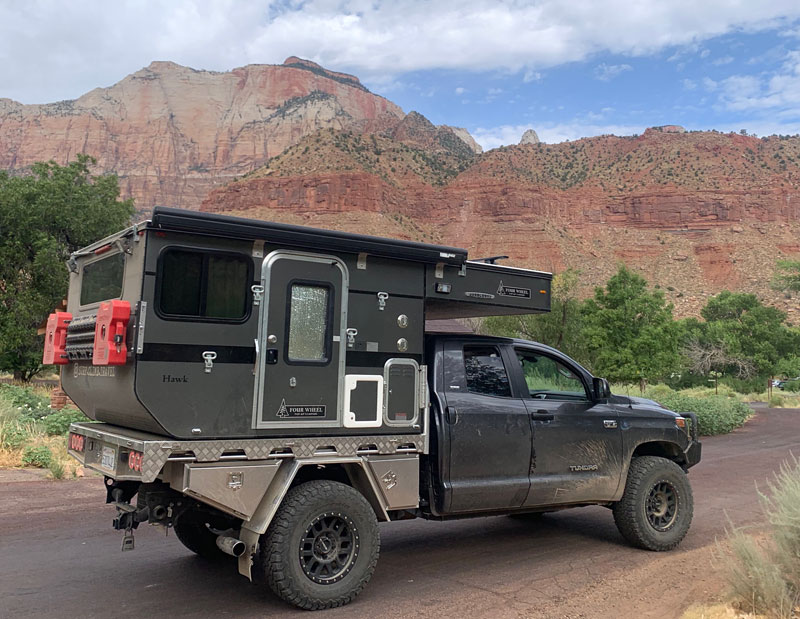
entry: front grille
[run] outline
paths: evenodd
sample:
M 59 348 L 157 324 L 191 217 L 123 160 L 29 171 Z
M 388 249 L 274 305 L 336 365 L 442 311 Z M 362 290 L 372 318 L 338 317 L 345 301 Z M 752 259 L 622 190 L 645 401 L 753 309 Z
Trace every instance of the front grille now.
M 67 357 L 70 361 L 91 360 L 93 355 L 96 315 L 90 315 L 73 319 L 67 328 L 67 332 L 65 350 Z

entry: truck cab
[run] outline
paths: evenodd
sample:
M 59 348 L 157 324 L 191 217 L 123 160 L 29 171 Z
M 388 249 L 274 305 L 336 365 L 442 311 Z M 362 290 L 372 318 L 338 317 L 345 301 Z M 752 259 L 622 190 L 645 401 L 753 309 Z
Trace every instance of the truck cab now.
M 549 510 L 555 507 L 613 503 L 623 495 L 629 462 L 639 454 L 660 455 L 687 469 L 699 461 L 699 444 L 693 439 L 692 416 L 685 418 L 646 400 L 635 403 L 629 398 L 610 395 L 606 381 L 594 377 L 578 363 L 552 347 L 523 340 L 475 336 L 461 337 L 433 336 L 427 341 L 435 362 L 430 369 L 434 404 L 432 461 L 427 469 L 430 513 L 435 516 L 499 512 Z

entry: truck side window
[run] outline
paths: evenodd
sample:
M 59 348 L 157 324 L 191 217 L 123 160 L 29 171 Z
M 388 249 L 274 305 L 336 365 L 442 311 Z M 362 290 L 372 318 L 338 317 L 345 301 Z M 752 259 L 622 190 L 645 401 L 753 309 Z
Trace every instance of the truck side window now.
M 492 396 L 511 397 L 510 382 L 499 349 L 493 346 L 465 346 L 463 351 L 467 386 L 470 392 Z
M 287 357 L 290 362 L 318 362 L 327 363 L 330 357 L 328 346 L 331 339 L 328 335 L 332 309 L 330 288 L 324 285 L 305 283 L 291 283 L 290 288 L 290 309 L 289 313 Z
M 247 305 L 250 262 L 245 256 L 178 249 L 168 249 L 161 255 L 159 281 L 159 299 L 158 306 L 161 314 L 171 317 L 229 320 L 242 320 L 247 314 Z
M 588 400 L 586 389 L 580 377 L 574 374 L 569 368 L 553 358 L 530 351 L 523 351 L 517 350 L 517 356 L 520 362 L 525 380 L 529 390 L 529 397 L 540 399 L 557 400 Z

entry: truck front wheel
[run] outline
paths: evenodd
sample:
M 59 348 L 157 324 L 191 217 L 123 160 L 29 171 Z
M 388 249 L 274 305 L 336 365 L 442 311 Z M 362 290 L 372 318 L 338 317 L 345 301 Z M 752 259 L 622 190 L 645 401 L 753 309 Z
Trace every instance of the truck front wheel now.
M 376 516 L 369 503 L 358 491 L 344 484 L 326 480 L 316 480 L 301 484 L 289 491 L 260 543 L 257 564 L 274 593 L 287 602 L 304 609 L 315 610 L 341 606 L 352 601 L 370 580 L 379 555 L 379 534 Z
M 693 516 L 693 496 L 686 473 L 674 462 L 665 458 L 653 456 L 635 457 L 631 462 L 623 496 L 613 507 L 614 520 L 621 534 L 633 545 L 644 549 L 656 551 L 670 550 L 680 543 L 688 531 Z

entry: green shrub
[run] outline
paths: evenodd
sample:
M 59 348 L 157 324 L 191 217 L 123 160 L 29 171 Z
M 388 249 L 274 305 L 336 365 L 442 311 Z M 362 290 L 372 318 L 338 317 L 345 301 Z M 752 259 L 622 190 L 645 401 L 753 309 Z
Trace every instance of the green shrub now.
M 784 398 L 781 395 L 775 394 L 770 397 L 769 402 L 769 407 L 774 408 L 779 408 L 783 406 L 785 402 Z
M 10 384 L 0 384 L 0 395 L 6 400 L 19 412 L 20 418 L 24 421 L 40 420 L 51 412 L 49 398 L 45 396 L 38 395 L 32 389 Z
M 800 380 L 789 380 L 784 383 L 783 390 L 787 392 L 800 392 Z
M 697 414 L 700 435 L 711 435 L 727 433 L 741 426 L 752 414 L 751 409 L 746 405 L 734 399 L 723 396 L 693 397 L 685 395 L 681 392 L 674 392 L 670 394 L 666 394 L 658 400 L 665 407 L 676 412 L 693 412 Z
M 51 465 L 53 458 L 52 454 L 49 448 L 45 446 L 30 446 L 25 448 L 22 458 L 22 463 L 25 465 L 41 468 L 47 468 Z
M 43 418 L 43 425 L 47 434 L 52 436 L 65 434 L 68 430 L 71 423 L 90 420 L 80 411 L 76 409 L 65 408 L 54 412 Z
M 65 467 L 63 463 L 59 460 L 54 458 L 47 467 L 49 470 L 53 479 L 58 480 L 63 479 L 65 472 Z
M 28 441 L 30 436 L 27 430 L 19 424 L 12 422 L 0 424 L 0 447 L 14 449 L 18 449 Z

